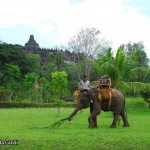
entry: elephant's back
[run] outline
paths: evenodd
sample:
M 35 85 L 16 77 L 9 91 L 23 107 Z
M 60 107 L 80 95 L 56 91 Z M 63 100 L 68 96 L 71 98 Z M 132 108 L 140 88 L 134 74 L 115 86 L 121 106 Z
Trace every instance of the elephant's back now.
M 100 91 L 100 96 L 101 94 L 102 101 L 105 100 L 106 100 L 119 97 L 123 97 L 122 93 L 118 90 L 113 88 L 111 88 L 109 89 Z
M 117 90 L 118 89 L 113 89 L 113 93 L 115 94 L 113 94 L 115 98 L 124 99 L 124 96 L 121 91 Z
M 117 109 L 119 109 L 117 110 L 121 109 L 124 104 L 125 99 L 123 95 L 120 91 L 116 89 L 112 89 L 111 91 L 112 93 L 112 97 L 108 99 L 103 100 L 102 103 L 101 107 L 103 111 L 111 111 L 109 110 L 113 111 Z

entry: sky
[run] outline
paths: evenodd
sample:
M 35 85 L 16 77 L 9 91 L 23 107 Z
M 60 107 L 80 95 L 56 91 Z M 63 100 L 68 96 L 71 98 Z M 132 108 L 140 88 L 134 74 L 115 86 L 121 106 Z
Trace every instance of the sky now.
M 24 45 L 28 40 L 30 35 L 34 35 L 36 41 L 41 47 L 48 48 L 53 48 L 62 45 L 66 45 L 69 40 L 71 36 L 75 35 L 80 28 L 87 28 L 93 27 L 99 29 L 101 32 L 101 36 L 105 38 L 106 40 L 111 41 L 111 45 L 114 51 L 122 44 L 127 44 L 130 40 L 132 44 L 133 43 L 143 41 L 148 58 L 150 59 L 150 0 L 0 0 L 1 7 L 0 10 L 0 40 L 7 43 Z

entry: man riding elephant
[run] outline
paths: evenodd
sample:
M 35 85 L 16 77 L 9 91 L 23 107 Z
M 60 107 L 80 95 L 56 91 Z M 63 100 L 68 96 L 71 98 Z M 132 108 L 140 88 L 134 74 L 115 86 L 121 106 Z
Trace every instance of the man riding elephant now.
M 79 93 L 78 98 L 78 102 L 75 109 L 70 115 L 68 118 L 69 122 L 77 112 L 82 109 L 86 108 L 90 106 L 90 116 L 88 117 L 89 125 L 90 128 L 97 128 L 97 114 L 98 116 L 101 112 L 101 110 L 106 111 L 112 111 L 114 116 L 113 121 L 110 127 L 112 128 L 116 127 L 116 125 L 118 118 L 119 114 L 122 117 L 124 125 L 123 123 L 124 128 L 125 127 L 128 127 L 129 125 L 126 114 L 125 103 L 125 99 L 122 93 L 116 89 L 112 88 L 111 87 L 111 82 L 100 82 L 98 81 L 92 88 L 90 91 L 91 92 L 83 92 Z M 112 81 L 108 78 L 109 80 L 107 81 Z M 92 102 L 91 104 L 91 100 L 92 98 Z
M 91 88 L 92 87 L 90 81 L 88 80 L 88 76 L 87 75 L 83 75 L 83 79 L 78 83 L 78 90 L 79 88 L 81 92 L 86 91 L 88 92 Z
M 75 98 L 75 103 L 77 103 L 78 99 L 78 97 L 79 93 L 84 92 L 89 92 L 92 86 L 89 80 L 88 81 L 88 76 L 87 75 L 83 75 L 83 79 L 78 83 L 78 90 L 75 91 L 73 95 Z

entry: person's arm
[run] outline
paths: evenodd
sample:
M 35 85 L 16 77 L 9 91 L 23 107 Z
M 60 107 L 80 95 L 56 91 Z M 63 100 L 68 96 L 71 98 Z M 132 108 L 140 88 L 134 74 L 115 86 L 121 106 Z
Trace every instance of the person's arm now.
M 90 81 L 89 82 L 88 86 L 89 88 L 90 89 L 93 87 Z
M 82 84 L 81 80 L 78 84 L 78 88 L 81 89 L 82 89 Z

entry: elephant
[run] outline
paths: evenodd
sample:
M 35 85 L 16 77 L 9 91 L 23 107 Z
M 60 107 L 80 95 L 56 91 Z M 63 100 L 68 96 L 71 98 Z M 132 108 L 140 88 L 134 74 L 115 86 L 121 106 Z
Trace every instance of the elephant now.
M 78 104 L 77 104 L 75 109 L 68 118 L 69 122 L 73 117 L 79 110 L 84 109 L 90 107 L 90 114 L 88 118 L 89 126 L 89 128 L 97 128 L 97 115 L 99 115 L 101 111 L 101 110 L 106 111 L 112 111 L 114 116 L 113 121 L 110 127 L 113 128 L 115 128 L 117 123 L 118 117 L 120 114 L 121 116 L 124 124 L 123 127 L 129 127 L 129 124 L 126 115 L 125 103 L 125 99 L 122 93 L 116 89 L 113 89 L 114 96 L 113 96 L 111 100 L 111 105 L 110 103 L 110 99 L 104 98 L 100 101 L 98 98 L 98 92 L 94 90 L 96 89 L 92 89 L 88 92 L 83 92 L 79 94 L 78 99 Z

